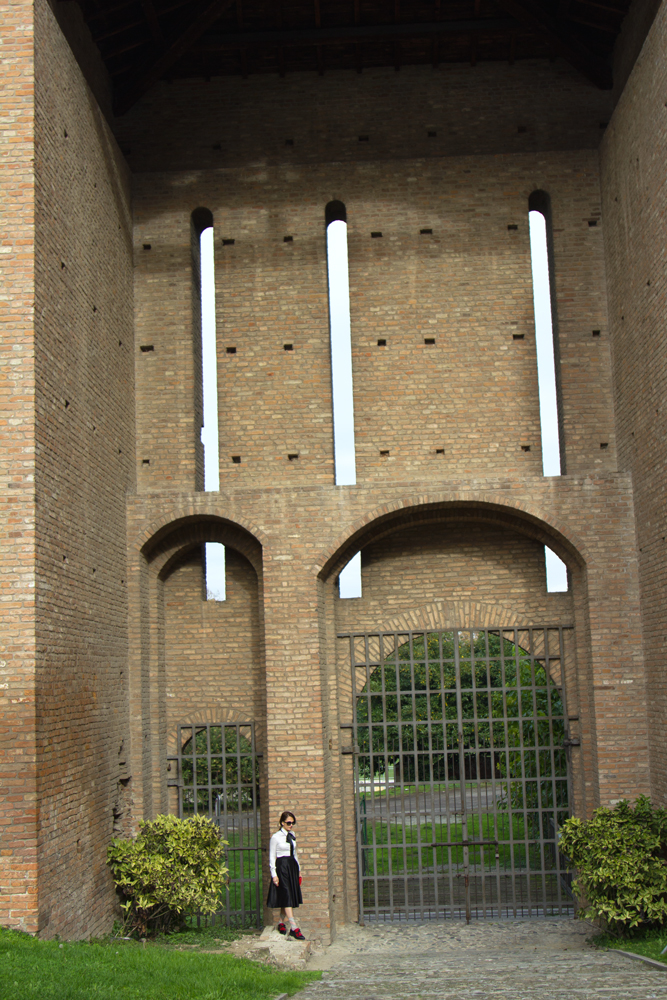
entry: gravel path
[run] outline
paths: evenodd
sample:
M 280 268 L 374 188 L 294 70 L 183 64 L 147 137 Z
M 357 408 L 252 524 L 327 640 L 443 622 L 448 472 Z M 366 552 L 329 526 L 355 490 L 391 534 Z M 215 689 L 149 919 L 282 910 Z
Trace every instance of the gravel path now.
M 300 1000 L 486 1000 L 654 1000 L 667 1000 L 667 973 L 609 951 L 596 951 L 585 942 L 595 929 L 583 922 L 565 918 L 536 920 L 481 921 L 467 927 L 464 923 L 446 922 L 358 927 L 354 924 L 341 929 L 333 945 L 309 959 L 308 968 L 325 970 L 322 981 L 306 988 L 299 996 Z

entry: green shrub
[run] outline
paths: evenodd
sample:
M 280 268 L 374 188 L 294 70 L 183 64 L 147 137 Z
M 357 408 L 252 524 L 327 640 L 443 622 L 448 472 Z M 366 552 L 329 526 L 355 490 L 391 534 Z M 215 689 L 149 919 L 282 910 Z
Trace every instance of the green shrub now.
M 574 888 L 585 904 L 577 915 L 600 920 L 604 927 L 615 933 L 626 933 L 635 928 L 664 925 L 667 921 L 667 810 L 653 806 L 647 797 L 639 796 L 634 808 L 625 799 L 611 809 L 599 808 L 588 822 L 570 817 L 562 826 L 560 849 L 578 870 Z
M 198 815 L 184 820 L 171 816 L 159 816 L 153 821 L 140 822 L 140 835 L 132 840 L 114 840 L 108 848 L 107 861 L 113 872 L 115 884 L 125 898 L 122 904 L 126 917 L 124 930 L 143 936 L 167 932 L 180 925 L 186 917 L 197 912 L 209 914 L 218 910 L 220 892 L 226 881 L 227 868 L 224 862 L 225 841 L 221 840 L 218 829 L 210 819 Z

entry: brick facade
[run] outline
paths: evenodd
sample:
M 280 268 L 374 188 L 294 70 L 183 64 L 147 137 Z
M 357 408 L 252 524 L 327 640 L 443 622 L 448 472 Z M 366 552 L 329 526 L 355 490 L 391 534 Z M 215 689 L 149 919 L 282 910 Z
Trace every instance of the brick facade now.
M 305 932 L 326 938 L 357 913 L 351 766 L 340 729 L 352 719 L 352 678 L 337 634 L 354 628 L 574 624 L 575 645 L 566 665 L 569 709 L 581 746 L 572 753 L 576 813 L 650 790 L 665 798 L 661 664 L 663 470 L 660 377 L 664 161 L 648 143 L 664 133 L 655 64 L 664 56 L 664 15 L 658 16 L 598 150 L 612 102 L 559 60 L 327 74 L 159 83 L 111 131 L 97 101 L 107 107 L 108 85 L 69 4 L 58 15 L 79 63 L 46 1 L 2 10 L 16 53 L 2 102 L 11 129 L 12 187 L 0 206 L 11 309 L 3 312 L 3 618 L 3 819 L 13 835 L 3 859 L 1 922 L 49 935 L 85 936 L 108 929 L 115 904 L 104 856 L 109 838 L 174 805 L 166 780 L 178 722 L 255 720 L 263 756 L 262 813 L 264 847 L 282 808 L 297 812 L 306 889 Z M 542 478 L 527 213 L 529 195 L 538 189 L 551 195 L 566 476 Z M 347 206 L 358 486 L 334 487 L 324 209 L 335 198 Z M 209 209 L 215 226 L 221 489 L 202 493 L 198 308 L 192 212 Z M 208 540 L 227 545 L 227 601 L 205 601 L 200 547 Z M 363 598 L 340 600 L 336 575 L 361 548 Z M 569 593 L 546 594 L 544 544 L 569 564 Z
M 2 845 L 0 867 L 1 920 L 29 931 L 37 930 L 37 820 L 35 722 L 35 496 L 34 472 L 35 432 L 34 418 L 35 386 L 33 327 L 34 281 L 34 169 L 33 164 L 34 106 L 33 13 L 29 3 L 4 3 L 1 9 L 5 65 L 0 107 L 3 128 L 0 138 L 5 171 L 0 202 L 2 297 L 0 314 L 2 353 L 0 402 L 2 427 L 0 446 L 2 489 L 0 558 L 2 562 L 1 608 L 3 632 L 0 665 L 0 758 L 3 775 L 0 784 L 0 824 Z
M 667 376 L 667 345 L 665 335 L 667 276 L 665 269 L 667 186 L 667 110 L 665 106 L 667 87 L 667 8 L 662 4 L 616 108 L 601 150 L 604 230 L 620 468 L 631 472 L 635 491 L 637 539 L 642 599 L 643 633 L 647 675 L 653 795 L 663 802 L 667 793 L 667 759 L 663 722 L 667 710 L 665 609 L 667 605 L 667 514 L 665 484 L 667 441 L 665 383 Z

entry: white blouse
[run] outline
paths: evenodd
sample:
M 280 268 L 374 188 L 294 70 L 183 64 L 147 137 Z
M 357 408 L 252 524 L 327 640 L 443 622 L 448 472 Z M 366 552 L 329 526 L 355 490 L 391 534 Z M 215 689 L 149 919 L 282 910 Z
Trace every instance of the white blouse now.
M 290 848 L 290 844 L 287 840 L 287 833 L 282 827 L 270 838 L 269 855 L 269 862 L 271 877 L 276 877 L 276 859 L 279 857 L 289 857 L 291 853 Z M 294 857 L 300 869 L 296 848 L 296 843 L 294 843 Z

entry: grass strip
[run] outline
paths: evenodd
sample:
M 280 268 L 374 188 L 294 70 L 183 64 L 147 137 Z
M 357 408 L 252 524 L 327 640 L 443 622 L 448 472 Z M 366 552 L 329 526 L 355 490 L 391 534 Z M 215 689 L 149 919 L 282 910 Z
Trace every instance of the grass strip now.
M 266 1000 L 270 1000 L 283 993 L 293 994 L 312 981 L 320 978 L 321 973 L 281 970 L 224 954 L 206 954 L 190 951 L 182 952 L 151 943 L 144 946 L 135 941 L 106 940 L 99 942 L 72 942 L 42 941 L 15 931 L 0 928 L 0 1000 Z
M 591 943 L 595 948 L 618 949 L 652 959 L 660 962 L 667 967 L 667 954 L 660 954 L 667 945 L 667 928 L 663 927 L 639 932 L 630 937 L 617 937 L 607 933 L 600 934 L 591 939 Z

